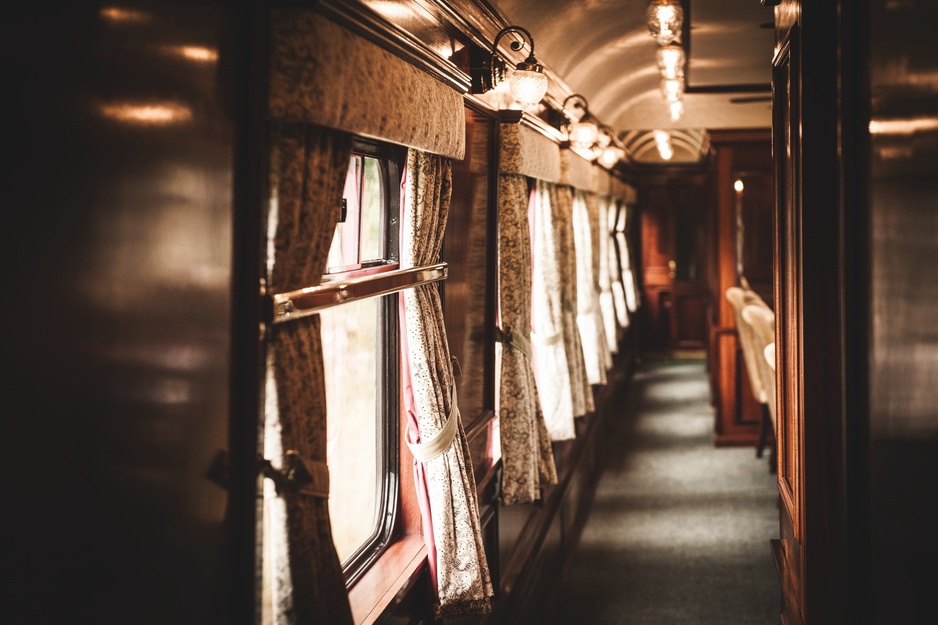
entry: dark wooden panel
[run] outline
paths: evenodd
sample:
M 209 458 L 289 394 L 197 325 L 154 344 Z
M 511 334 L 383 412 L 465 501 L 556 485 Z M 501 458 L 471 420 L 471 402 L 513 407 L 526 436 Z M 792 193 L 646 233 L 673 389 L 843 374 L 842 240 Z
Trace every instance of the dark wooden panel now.
M 702 288 L 687 289 L 676 287 L 672 297 L 671 318 L 671 347 L 676 348 L 703 349 L 706 343 L 708 328 L 706 315 L 709 304 L 709 291 Z
M 762 410 L 753 396 L 738 344 L 735 310 L 725 296 L 727 288 L 740 285 L 737 267 L 738 219 L 746 214 L 751 225 L 743 230 L 748 242 L 742 249 L 760 260 L 758 275 L 769 271 L 769 281 L 760 279 L 754 286 L 767 302 L 772 302 L 772 259 L 768 258 L 768 266 L 764 267 L 766 255 L 773 255 L 773 204 L 771 193 L 766 199 L 766 180 L 772 181 L 772 170 L 770 132 L 766 130 L 715 131 L 712 136 L 715 155 L 715 169 L 710 190 L 713 199 L 715 244 L 710 252 L 713 256 L 715 282 L 711 288 L 710 334 L 716 341 L 709 347 L 717 353 L 711 353 L 711 385 L 718 389 L 719 400 L 716 404 L 717 445 L 755 445 Z M 742 179 L 747 186 L 741 195 L 733 189 L 736 179 Z
M 492 195 L 494 182 L 487 169 L 494 149 L 494 120 L 467 108 L 467 150 L 465 159 L 453 163 L 453 190 L 445 237 L 443 259 L 449 263 L 449 276 L 443 286 L 445 321 L 451 356 L 455 357 L 461 374 L 456 378 L 461 414 L 465 423 L 470 424 L 488 410 L 494 410 L 494 350 L 489 348 L 492 344 L 491 329 L 494 325 L 494 223 Z
M 232 618 L 227 573 L 240 574 L 244 566 L 229 542 L 225 520 L 229 494 L 205 476 L 218 451 L 229 448 L 229 387 L 231 344 L 233 190 L 236 126 L 235 78 L 248 72 L 236 62 L 235 10 L 220 2 L 130 2 L 106 12 L 104 3 L 77 3 L 51 11 L 33 5 L 12 7 L 3 23 L 4 56 L 17 59 L 7 76 L 12 124 L 6 145 L 15 162 L 7 172 L 17 182 L 6 187 L 4 203 L 12 207 L 2 229 L 3 291 L 25 306 L 4 306 L 4 470 L 9 475 L 4 500 L 12 540 L 3 558 L 13 571 L 4 618 L 12 622 L 207 623 Z M 201 49 L 201 61 L 183 56 L 181 43 Z
M 755 445 L 761 416 L 761 407 L 752 396 L 740 347 L 735 328 L 723 328 L 714 332 L 714 345 L 715 353 L 714 364 L 717 375 L 717 386 L 719 390 L 719 399 L 715 416 L 715 445 L 723 446 Z

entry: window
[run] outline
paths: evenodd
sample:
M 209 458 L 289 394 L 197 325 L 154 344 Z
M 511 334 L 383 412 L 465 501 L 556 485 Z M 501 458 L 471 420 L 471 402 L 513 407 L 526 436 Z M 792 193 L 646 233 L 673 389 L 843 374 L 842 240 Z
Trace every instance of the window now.
M 394 294 L 357 298 L 319 310 L 326 395 L 327 425 L 327 460 L 330 482 L 329 508 L 334 541 L 349 586 L 358 578 L 388 545 L 396 519 L 398 495 L 399 352 L 398 341 L 398 297 Z M 352 285 L 368 277 L 397 268 L 400 213 L 400 155 L 393 150 L 370 143 L 355 142 L 345 183 L 342 213 L 334 235 L 321 285 L 337 284 Z M 271 480 L 264 481 L 261 623 L 276 623 L 281 587 L 275 571 L 286 555 L 286 509 Z M 268 366 L 263 457 L 281 458 L 277 393 L 272 366 Z
M 334 541 L 349 584 L 363 571 L 388 542 L 394 524 L 398 487 L 397 483 L 398 364 L 398 300 L 396 294 L 347 302 L 320 312 L 328 414 L 327 447 L 331 483 L 329 505 Z M 351 158 L 344 191 L 342 218 L 336 227 L 323 284 L 340 279 L 345 282 L 397 267 L 400 171 L 392 153 L 375 145 L 360 143 Z

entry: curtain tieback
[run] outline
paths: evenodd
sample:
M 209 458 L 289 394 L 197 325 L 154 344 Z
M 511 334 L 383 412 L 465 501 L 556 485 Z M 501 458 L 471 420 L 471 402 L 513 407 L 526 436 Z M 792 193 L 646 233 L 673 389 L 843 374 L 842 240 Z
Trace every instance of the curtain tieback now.
M 455 385 L 453 385 L 451 395 L 451 409 L 446 421 L 441 429 L 435 434 L 422 443 L 413 443 L 406 441 L 415 459 L 420 462 L 426 462 L 446 452 L 455 439 L 458 429 L 460 414 L 458 409 Z
M 546 336 L 541 336 L 532 332 L 531 337 L 534 344 L 545 347 L 557 344 L 561 341 L 563 336 L 561 332 Z
M 521 334 L 514 333 L 509 325 L 504 328 L 495 327 L 495 334 L 496 340 L 502 343 L 506 346 L 518 350 L 530 360 L 532 359 L 532 350 L 530 341 Z

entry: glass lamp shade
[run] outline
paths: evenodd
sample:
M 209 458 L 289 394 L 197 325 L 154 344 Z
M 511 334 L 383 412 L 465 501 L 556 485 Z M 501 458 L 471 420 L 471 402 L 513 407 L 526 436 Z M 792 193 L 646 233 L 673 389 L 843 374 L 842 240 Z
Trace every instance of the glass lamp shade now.
M 675 122 L 680 121 L 684 116 L 685 110 L 683 102 L 679 100 L 676 100 L 668 104 L 671 120 Z
M 509 87 L 512 95 L 517 102 L 523 106 L 530 106 L 539 103 L 546 93 L 548 86 L 548 80 L 546 75 L 541 71 L 522 69 L 519 65 L 519 68 L 514 70 L 509 79 Z
M 598 128 L 596 124 L 590 121 L 572 122 L 569 131 L 569 140 L 576 147 L 584 149 L 589 149 L 596 141 L 598 137 Z
M 673 156 L 673 151 L 670 140 L 670 134 L 665 131 L 655 130 L 654 135 L 659 153 L 659 154 L 663 160 L 670 160 Z
M 663 46 L 678 40 L 683 22 L 683 9 L 679 0 L 651 0 L 646 12 L 647 24 L 650 32 L 656 39 L 659 45 Z
M 665 46 L 660 47 L 656 53 L 657 64 L 664 79 L 675 79 L 683 76 L 684 72 L 685 56 L 684 50 L 680 45 L 674 44 L 670 44 Z
M 611 145 L 603 150 L 599 158 L 600 163 L 607 168 L 611 168 L 623 157 L 624 153 L 621 148 Z
M 680 100 L 684 94 L 684 82 L 683 78 L 666 79 L 661 80 L 661 92 L 667 103 L 672 103 Z

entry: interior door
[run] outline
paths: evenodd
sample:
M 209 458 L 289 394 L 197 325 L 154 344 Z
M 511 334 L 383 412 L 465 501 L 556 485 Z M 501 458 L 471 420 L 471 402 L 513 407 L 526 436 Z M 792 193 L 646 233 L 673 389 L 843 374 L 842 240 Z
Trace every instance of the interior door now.
M 703 176 L 671 177 L 643 188 L 640 198 L 642 209 L 642 225 L 643 275 L 646 294 L 646 321 L 652 348 L 659 349 L 704 349 L 707 331 L 706 316 L 708 297 L 706 274 L 706 232 L 707 208 Z

